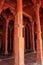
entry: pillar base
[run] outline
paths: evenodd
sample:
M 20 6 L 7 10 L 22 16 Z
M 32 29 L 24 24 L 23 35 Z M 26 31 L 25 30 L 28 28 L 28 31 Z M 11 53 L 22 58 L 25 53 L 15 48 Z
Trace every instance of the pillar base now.
M 33 63 L 33 65 L 43 65 L 43 63 L 39 63 L 35 62 L 37 63 Z
M 8 55 L 8 52 L 5 52 L 4 55 Z
M 42 59 L 40 60 L 37 59 L 36 63 L 37 61 L 37 65 L 43 65 L 43 60 Z
M 37 65 L 43 65 L 43 63 L 39 63 L 41 62 L 37 63 L 35 64 Z

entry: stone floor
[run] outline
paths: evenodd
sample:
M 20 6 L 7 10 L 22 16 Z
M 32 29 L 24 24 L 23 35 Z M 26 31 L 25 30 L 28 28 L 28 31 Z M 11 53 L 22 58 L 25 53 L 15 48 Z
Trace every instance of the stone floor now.
M 38 65 L 36 62 L 36 53 L 29 53 L 25 54 L 25 65 Z M 6 57 L 2 56 L 2 58 L 0 55 L 0 65 L 14 65 L 14 57 L 12 56 L 8 56 Z

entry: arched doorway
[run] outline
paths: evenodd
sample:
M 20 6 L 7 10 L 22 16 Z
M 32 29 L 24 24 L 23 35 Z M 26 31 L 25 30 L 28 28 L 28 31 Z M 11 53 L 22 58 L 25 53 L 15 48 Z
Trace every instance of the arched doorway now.
M 10 8 L 7 8 L 2 10 L 1 14 L 3 15 L 4 18 L 6 19 L 6 24 L 8 22 L 8 28 L 7 28 L 7 31 L 8 31 L 7 35 L 5 34 L 5 38 L 6 38 L 6 36 L 7 36 L 7 39 L 4 39 L 7 40 L 7 43 L 5 42 L 5 45 L 6 47 L 5 47 L 5 52 L 7 48 L 7 52 L 6 52 L 8 54 L 10 53 L 10 54 L 13 52 L 13 31 L 14 29 L 11 28 L 14 26 L 12 25 L 14 22 L 13 22 L 14 16 L 13 13 L 11 12 Z M 6 27 L 5 27 L 5 30 L 6 30 Z M 12 30 L 11 29 L 12 29 Z M 7 45 L 6 45 L 7 44 Z
M 31 35 L 30 31 L 31 33 L 30 26 L 31 24 L 29 19 L 27 17 L 23 16 L 24 22 L 24 34 L 23 32 L 24 36 L 25 46 L 25 53 L 30 52 L 31 52 L 31 38 L 30 35 L 31 37 L 30 33 Z
M 31 46 L 30 39 L 30 30 L 28 24 L 25 26 L 25 51 L 28 52 L 31 50 Z

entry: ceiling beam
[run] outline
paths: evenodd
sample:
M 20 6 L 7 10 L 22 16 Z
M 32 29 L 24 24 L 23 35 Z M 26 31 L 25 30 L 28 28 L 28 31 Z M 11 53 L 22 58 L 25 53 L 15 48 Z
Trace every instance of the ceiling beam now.
M 29 15 L 25 12 L 23 12 L 23 15 L 28 18 L 29 18 L 30 22 L 34 21 L 32 20 L 32 16 Z

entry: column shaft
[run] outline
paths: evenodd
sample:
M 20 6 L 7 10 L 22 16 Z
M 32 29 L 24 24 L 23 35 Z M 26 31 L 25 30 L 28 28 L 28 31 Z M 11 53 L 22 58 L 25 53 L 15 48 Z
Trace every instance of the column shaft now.
M 40 7 L 39 9 L 40 4 L 36 4 L 36 21 L 37 33 L 37 42 L 36 40 L 37 44 L 37 62 L 42 63 L 42 43 L 41 32 L 41 28 L 40 21 L 40 17 L 39 13 Z
M 15 23 L 14 28 L 14 49 L 15 55 L 14 53 L 15 57 L 15 64 L 13 65 L 24 65 L 24 44 L 23 31 L 23 24 L 22 11 L 22 0 L 17 0 L 17 13 L 15 19 L 15 21 L 14 25 Z
M 8 54 L 8 22 L 6 22 L 6 27 L 5 38 L 5 54 Z
M 35 47 L 34 36 L 34 23 L 35 22 L 31 23 L 31 30 L 32 38 L 31 36 L 32 40 L 32 51 L 34 52 L 35 51 Z

